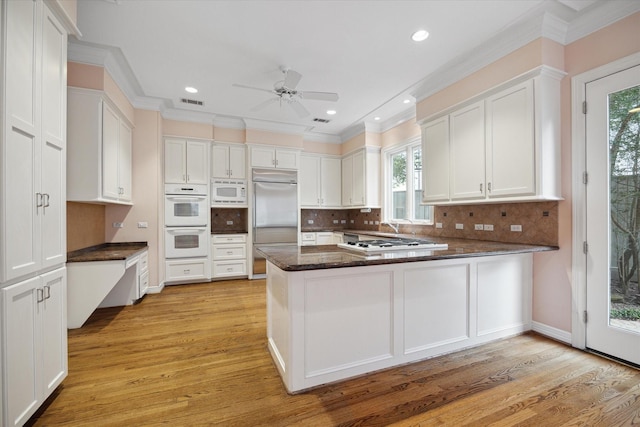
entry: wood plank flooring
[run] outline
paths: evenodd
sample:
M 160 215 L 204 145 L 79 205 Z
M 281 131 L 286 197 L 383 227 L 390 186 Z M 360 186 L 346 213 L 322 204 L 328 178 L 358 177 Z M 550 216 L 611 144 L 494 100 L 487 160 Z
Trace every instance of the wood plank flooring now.
M 117 309 L 99 309 L 82 328 L 69 332 L 69 376 L 48 403 L 29 423 L 36 426 L 201 426 L 206 425 L 239 426 L 613 426 L 640 425 L 640 371 L 569 347 L 534 334 L 527 334 L 456 353 L 326 386 L 293 396 L 286 393 L 266 348 L 265 313 L 265 280 L 241 280 L 167 287 L 161 294 L 147 295 L 139 305 Z

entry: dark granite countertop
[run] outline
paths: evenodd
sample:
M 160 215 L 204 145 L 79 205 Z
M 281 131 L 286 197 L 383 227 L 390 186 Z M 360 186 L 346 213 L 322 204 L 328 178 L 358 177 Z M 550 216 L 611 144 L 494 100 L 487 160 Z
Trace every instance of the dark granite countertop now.
M 558 247 L 505 243 L 485 241 L 461 239 L 427 237 L 437 243 L 448 243 L 448 250 L 399 250 L 366 255 L 361 253 L 340 248 L 335 245 L 303 246 L 289 245 L 285 246 L 263 247 L 257 246 L 259 252 L 264 255 L 266 259 L 284 271 L 299 271 L 386 264 L 472 257 L 538 252 L 558 250 Z M 371 235 L 391 237 L 396 235 L 385 233 L 376 233 Z M 368 232 L 360 232 L 357 234 L 371 234 Z
M 223 230 L 214 230 L 216 231 L 211 231 L 212 236 L 213 235 L 230 234 L 247 234 L 247 231 L 243 231 Z
M 125 242 L 121 243 L 106 243 L 77 250 L 67 253 L 67 262 L 85 262 L 102 261 L 125 260 L 147 249 L 147 242 Z

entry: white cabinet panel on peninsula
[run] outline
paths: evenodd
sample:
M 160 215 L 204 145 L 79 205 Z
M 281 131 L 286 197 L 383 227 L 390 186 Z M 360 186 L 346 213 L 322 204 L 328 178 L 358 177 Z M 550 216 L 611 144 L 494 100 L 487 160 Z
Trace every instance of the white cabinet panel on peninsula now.
M 312 207 L 341 208 L 341 159 L 336 157 L 332 157 L 304 154 L 300 156 L 300 170 L 299 174 L 300 194 L 300 203 L 301 207 Z
M 208 142 L 166 138 L 165 143 L 165 183 L 204 184 L 209 184 L 208 169 Z
M 300 154 L 299 150 L 286 149 L 273 147 L 252 146 L 250 151 L 251 155 L 250 167 L 276 168 L 291 169 L 299 169 L 299 160 Z
M 212 147 L 212 170 L 211 174 L 212 178 L 233 179 L 246 179 L 246 149 L 243 145 L 235 144 L 227 144 L 215 143 Z
M 270 262 L 267 266 L 267 326 L 268 348 L 286 387 L 290 393 L 451 352 L 523 332 L 531 328 L 532 253 L 476 257 L 341 268 L 298 271 L 283 271 Z
M 434 119 L 422 124 L 422 136 L 425 165 L 423 202 L 438 204 L 452 204 L 486 202 L 554 200 L 561 200 L 560 177 L 560 80 L 565 73 L 546 67 L 539 67 L 441 114 Z M 448 129 L 444 128 L 448 119 Z
M 69 201 L 104 203 L 131 204 L 132 198 L 132 125 L 103 91 L 69 87 L 68 92 L 68 108 L 69 112 L 68 131 L 68 166 L 67 197 Z

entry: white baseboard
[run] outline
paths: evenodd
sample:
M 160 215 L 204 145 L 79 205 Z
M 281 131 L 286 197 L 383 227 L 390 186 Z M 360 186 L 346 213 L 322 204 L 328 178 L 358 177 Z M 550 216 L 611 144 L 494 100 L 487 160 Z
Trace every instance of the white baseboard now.
M 166 283 L 162 282 L 157 286 L 151 287 L 147 288 L 147 289 L 146 293 L 151 294 L 157 294 L 161 293 L 165 286 L 165 284 Z
M 548 337 L 565 343 L 571 345 L 572 341 L 571 333 L 566 331 L 555 328 L 538 322 L 532 321 L 532 330 L 540 334 Z

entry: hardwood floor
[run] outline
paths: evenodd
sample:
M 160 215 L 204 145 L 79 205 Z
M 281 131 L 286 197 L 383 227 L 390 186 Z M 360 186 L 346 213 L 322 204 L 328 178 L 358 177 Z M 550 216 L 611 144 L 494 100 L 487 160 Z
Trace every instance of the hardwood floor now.
M 50 401 L 29 423 L 36 426 L 185 426 L 208 425 L 241 426 L 436 426 L 607 426 L 640 425 L 640 371 L 571 348 L 534 334 L 523 335 L 460 352 L 326 386 L 293 396 L 286 393 L 266 348 L 265 313 L 265 280 L 223 282 L 166 287 L 161 294 L 149 295 L 138 305 L 119 309 L 99 309 L 82 328 L 69 332 L 69 376 Z

